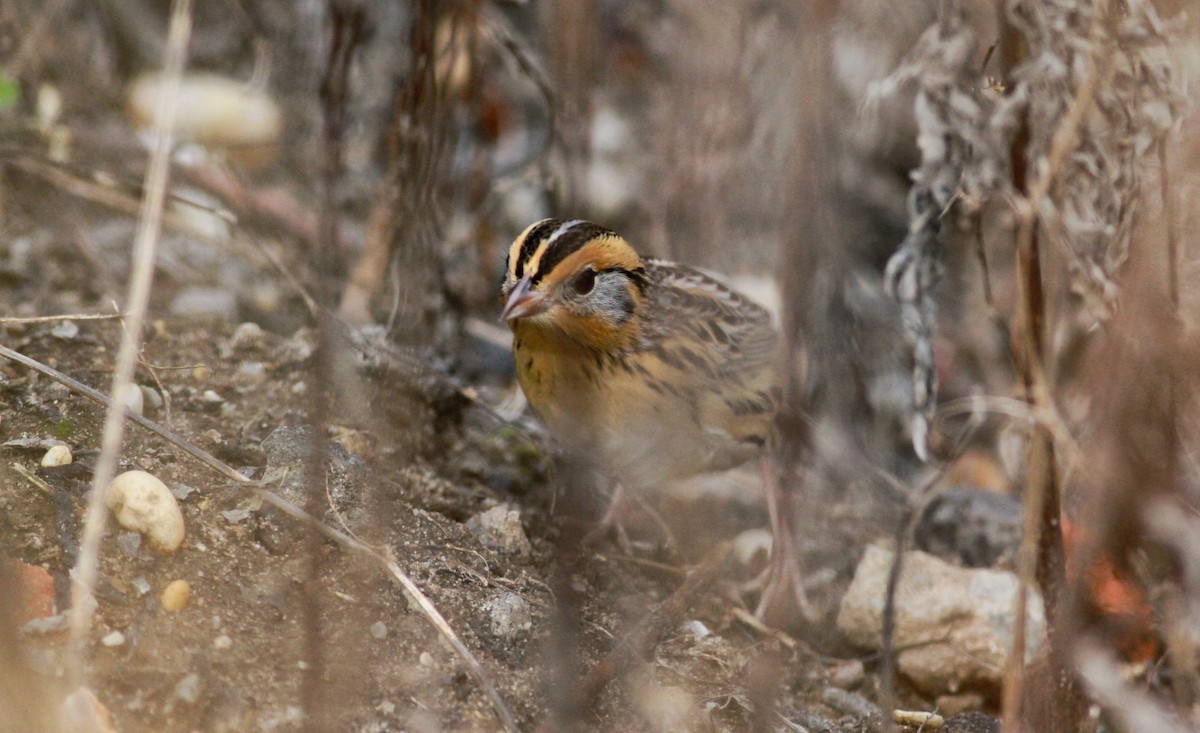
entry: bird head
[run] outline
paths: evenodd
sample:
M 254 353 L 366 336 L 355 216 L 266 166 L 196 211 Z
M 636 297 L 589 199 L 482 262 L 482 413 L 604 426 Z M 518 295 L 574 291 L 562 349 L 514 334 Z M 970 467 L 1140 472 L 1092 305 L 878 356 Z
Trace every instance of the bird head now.
M 648 281 L 642 259 L 628 243 L 613 231 L 583 220 L 546 219 L 531 225 L 516 238 L 509 251 L 502 297 L 504 305 L 501 316 L 515 330 L 529 328 L 558 333 L 588 347 L 603 350 L 616 350 L 627 344 L 636 330 L 639 309 L 644 299 Z

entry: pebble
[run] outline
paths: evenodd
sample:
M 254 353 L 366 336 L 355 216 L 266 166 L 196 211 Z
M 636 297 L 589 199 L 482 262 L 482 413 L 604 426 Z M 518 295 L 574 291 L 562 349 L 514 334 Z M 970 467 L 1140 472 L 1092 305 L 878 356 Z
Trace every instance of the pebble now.
M 237 326 L 230 338 L 230 346 L 235 349 L 253 349 L 261 346 L 265 336 L 264 330 L 257 324 L 253 322 L 243 322 Z
M 510 554 L 521 556 L 528 555 L 532 549 L 521 524 L 519 511 L 502 504 L 471 517 L 466 524 L 469 531 L 485 546 Z
M 143 596 L 150 592 L 151 586 L 147 579 L 143 576 L 139 576 L 132 581 L 132 585 L 140 597 Z
M 191 592 L 190 584 L 186 581 L 181 579 L 176 579 L 167 585 L 164 589 L 160 597 L 160 601 L 163 608 L 170 612 L 176 612 L 184 608 L 190 600 Z
M 188 704 L 194 704 L 199 698 L 201 690 L 201 680 L 199 675 L 193 672 L 188 674 L 181 679 L 175 687 L 175 694 L 179 699 Z
M 388 633 L 388 628 L 383 622 L 377 621 L 371 625 L 369 631 L 372 637 L 381 640 L 386 638 Z
M 427 667 L 432 667 L 435 662 L 433 657 L 428 651 L 424 651 L 420 653 L 418 660 L 421 665 Z
M 764 567 L 769 559 L 772 545 L 772 535 L 770 531 L 762 528 L 756 528 L 743 531 L 735 537 L 732 544 L 734 553 L 737 563 L 741 568 L 756 572 Z
M 146 535 L 153 547 L 164 552 L 174 552 L 181 546 L 185 533 L 183 517 L 175 498 L 168 488 L 156 477 L 143 471 L 129 471 L 116 476 L 105 491 L 105 501 L 119 524 L 123 527 Z
M 178 484 L 171 489 L 171 492 L 178 500 L 183 501 L 187 499 L 191 494 L 197 491 L 197 489 L 191 486 L 182 484 Z
M 125 635 L 119 630 L 115 630 L 101 638 L 100 643 L 106 647 L 115 647 L 123 645 L 125 643 L 126 639 Z
M 56 467 L 71 464 L 73 461 L 73 456 L 68 446 L 64 445 L 54 445 L 49 448 L 43 456 L 40 462 L 40 467 Z
M 56 338 L 69 341 L 75 339 L 79 333 L 79 326 L 73 321 L 68 320 L 61 322 L 53 327 L 49 333 Z
M 841 660 L 827 670 L 828 685 L 847 690 L 856 688 L 863 683 L 865 676 L 865 670 L 862 661 L 857 659 Z
M 924 512 L 914 534 L 918 548 L 970 567 L 1015 567 L 1023 520 L 1021 503 L 1014 498 L 991 491 L 959 487 L 947 490 L 932 500 Z
M 231 648 L 233 644 L 233 640 L 227 635 L 223 634 L 218 636 L 214 640 L 213 645 L 215 649 L 222 650 Z
M 122 532 L 118 534 L 116 542 L 123 555 L 129 558 L 136 558 L 140 549 L 142 539 L 142 535 L 134 530 L 129 532 Z
M 155 410 L 163 409 L 165 402 L 160 392 L 156 389 L 140 384 L 139 388 L 142 394 L 144 404 L 148 405 Z
M 822 693 L 822 702 L 829 707 L 847 715 L 864 718 L 880 714 L 880 709 L 873 703 L 861 695 L 834 687 L 828 687 Z
M 505 592 L 493 597 L 484 603 L 483 610 L 488 617 L 488 629 L 493 636 L 498 639 L 506 640 L 522 636 L 532 628 L 532 614 L 528 603 L 520 595 L 509 592 Z
M 282 109 L 266 91 L 244 81 L 211 73 L 189 72 L 178 80 L 179 92 L 175 120 L 176 135 L 180 138 L 204 144 L 237 147 L 268 145 L 276 142 L 282 132 L 284 121 Z M 168 83 L 166 74 L 150 71 L 137 78 L 128 90 L 127 108 L 137 125 L 152 128 L 158 113 L 159 101 Z
M 225 510 L 221 512 L 222 517 L 227 521 L 235 524 L 247 520 L 251 515 L 249 511 L 245 509 L 233 509 L 231 510 Z

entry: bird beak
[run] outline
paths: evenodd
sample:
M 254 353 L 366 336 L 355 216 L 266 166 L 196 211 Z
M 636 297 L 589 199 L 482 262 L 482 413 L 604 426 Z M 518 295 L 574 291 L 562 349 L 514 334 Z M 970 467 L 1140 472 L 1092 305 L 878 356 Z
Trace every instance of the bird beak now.
M 514 285 L 507 299 L 501 315 L 501 320 L 510 321 L 538 314 L 548 309 L 549 305 L 546 299 L 546 293 L 531 290 L 531 275 L 526 275 Z

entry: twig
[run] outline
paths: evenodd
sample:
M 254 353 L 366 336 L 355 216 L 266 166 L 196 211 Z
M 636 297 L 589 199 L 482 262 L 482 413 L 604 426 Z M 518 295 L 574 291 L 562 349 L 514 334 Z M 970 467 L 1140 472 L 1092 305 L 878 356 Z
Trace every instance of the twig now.
M 381 563 L 415 600 L 430 621 L 467 666 L 469 672 L 485 691 L 506 731 L 513 733 L 518 731 L 515 720 L 484 669 L 428 598 L 400 567 L 392 557 L 322 522 L 285 499 L 261 486 L 194 444 L 153 421 L 123 408 L 130 420 L 170 443 L 242 488 L 252 490 L 263 500 L 288 515 L 311 525 L 330 538 Z M 102 393 L 38 361 L 0 344 L 0 356 L 39 372 L 100 405 L 113 409 L 115 403 Z
M 51 316 L 21 317 L 0 317 L 0 325 L 20 325 L 62 321 L 109 320 L 123 318 L 125 314 L 121 313 L 113 314 L 67 314 Z
M 56 494 L 51 485 L 20 464 L 11 462 L 10 467 L 41 491 L 52 497 Z
M 1020 363 L 1027 401 L 1038 411 L 1054 410 L 1044 366 L 1044 292 L 1037 236 L 1043 199 L 1047 198 L 1070 152 L 1074 150 L 1085 116 L 1091 109 L 1099 89 L 1107 83 L 1113 69 L 1111 47 L 1102 37 L 1109 10 L 1107 0 L 1102 0 L 1097 4 L 1090 51 L 1085 63 L 1088 71 L 1052 136 L 1044 163 L 1025 187 L 1022 180 L 1015 180 L 1016 188 L 1025 190 L 1025 197 L 1017 202 L 1017 273 L 1022 355 Z M 1018 556 L 1019 588 L 1014 603 L 1014 634 L 1005 677 L 1003 700 L 1004 731 L 1017 731 L 1023 693 L 1028 586 L 1035 577 L 1041 585 L 1047 620 L 1051 664 L 1058 665 L 1055 646 L 1058 600 L 1065 574 L 1061 531 L 1059 527 L 1059 503 L 1053 435 L 1038 425 L 1031 428 L 1026 464 L 1023 534 Z M 1020 158 L 1024 152 L 1022 135 L 1014 144 L 1013 158 Z M 1015 178 L 1024 178 L 1024 167 L 1014 166 Z
M 124 406 L 126 395 L 131 388 L 154 271 L 155 254 L 161 229 L 172 140 L 181 77 L 185 66 L 187 48 L 191 33 L 191 0 L 174 0 L 163 68 L 166 80 L 155 118 L 155 146 L 150 158 L 146 176 L 146 189 L 136 235 L 133 263 L 127 302 L 128 327 L 123 334 L 117 356 L 112 385 L 113 403 Z M 124 430 L 124 408 L 110 406 L 105 419 L 100 454 L 92 480 L 92 497 L 86 512 L 80 554 L 74 571 L 84 598 L 92 592 L 96 580 L 99 548 L 107 518 L 104 491 L 116 472 Z M 70 613 L 70 639 L 76 652 L 80 649 L 91 622 L 91 607 L 80 598 L 73 602 Z M 80 672 L 86 667 L 80 662 L 74 668 Z

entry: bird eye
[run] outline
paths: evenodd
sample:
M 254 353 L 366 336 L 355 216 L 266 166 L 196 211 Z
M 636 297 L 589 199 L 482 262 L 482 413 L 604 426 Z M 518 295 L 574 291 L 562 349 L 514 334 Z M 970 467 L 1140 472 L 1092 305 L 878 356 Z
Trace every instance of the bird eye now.
M 589 268 L 584 270 L 576 277 L 572 283 L 572 287 L 575 292 L 580 295 L 586 295 L 594 289 L 596 281 L 596 273 L 594 269 Z

